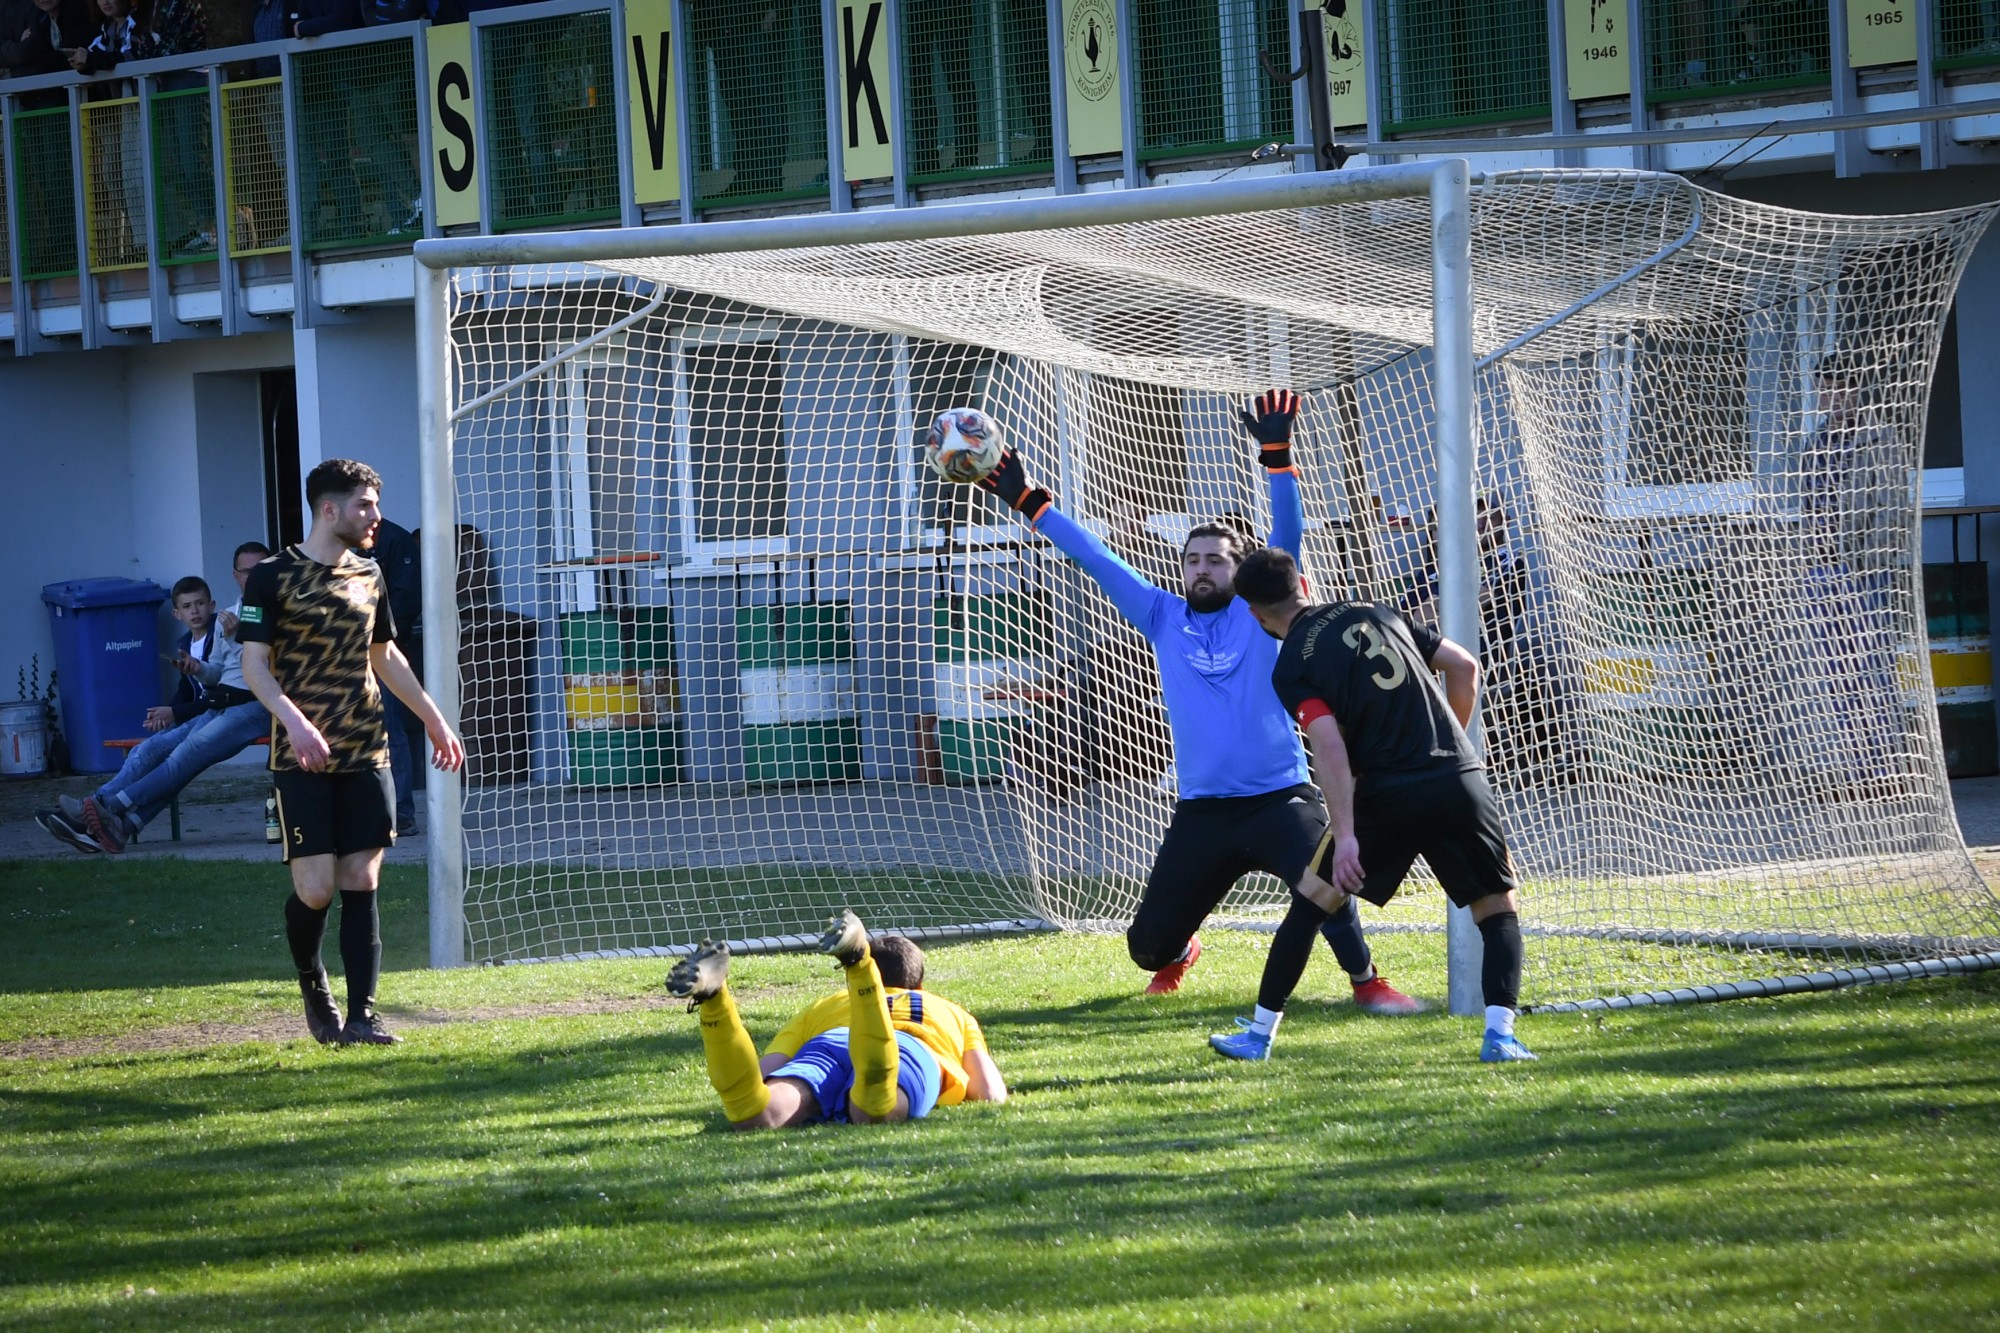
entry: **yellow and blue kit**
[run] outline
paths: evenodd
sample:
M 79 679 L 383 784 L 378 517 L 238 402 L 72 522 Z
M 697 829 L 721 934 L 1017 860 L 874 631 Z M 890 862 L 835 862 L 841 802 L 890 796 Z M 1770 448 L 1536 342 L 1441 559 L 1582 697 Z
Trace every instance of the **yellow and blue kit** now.
M 934 1099 L 924 1090 L 910 1088 L 913 1118 L 920 1117 L 931 1104 L 949 1106 L 963 1102 L 969 1083 L 963 1064 L 968 1052 L 988 1049 L 978 1021 L 966 1010 L 939 995 L 920 990 L 884 989 L 891 1027 L 897 1035 L 899 1049 L 911 1057 L 909 1073 L 921 1076 L 925 1065 L 935 1063 L 938 1084 Z M 813 1085 L 829 1118 L 835 1118 L 834 1108 L 826 1105 L 831 1087 L 822 1092 L 819 1078 L 798 1066 L 835 1037 L 843 1049 L 850 1018 L 849 994 L 842 990 L 815 1003 L 788 1022 L 767 1047 L 766 1055 L 784 1055 L 791 1062 L 766 1077 L 800 1077 Z

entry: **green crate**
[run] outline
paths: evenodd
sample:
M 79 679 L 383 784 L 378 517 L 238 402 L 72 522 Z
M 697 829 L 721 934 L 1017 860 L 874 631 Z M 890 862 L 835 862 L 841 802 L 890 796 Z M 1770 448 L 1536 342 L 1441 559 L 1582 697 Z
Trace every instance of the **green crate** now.
M 418 113 L 412 40 L 402 38 L 299 54 L 292 65 L 302 242 L 308 252 L 408 244 L 423 235 L 422 194 L 418 147 Z
M 2000 64 L 2000 9 L 1990 0 L 1938 0 L 1934 7 L 1934 68 L 1953 69 Z
M 1014 734 L 1036 707 L 1031 701 L 1009 706 L 980 706 L 953 690 L 965 687 L 950 680 L 950 668 L 989 664 L 1025 675 L 1018 663 L 1032 653 L 1036 639 L 1047 634 L 1046 602 L 1027 593 L 940 597 L 933 605 L 933 655 L 936 662 L 939 718 L 936 731 L 941 772 L 948 783 L 990 782 L 1004 777 Z
M 1377 99 L 1387 133 L 1406 133 L 1446 127 L 1537 119 L 1550 115 L 1548 10 L 1541 0 L 1376 0 L 1377 23 L 1375 63 L 1379 80 Z
M 488 181 L 496 232 L 614 220 L 620 215 L 617 109 L 613 83 L 616 59 L 609 11 L 602 10 L 495 25 L 482 29 L 481 42 Z
M 827 197 L 827 89 L 822 47 L 822 21 L 820 0 L 706 0 L 686 8 L 689 127 L 696 204 L 707 209 Z
M 1922 566 L 1922 580 L 1925 595 L 1928 637 L 1934 641 L 1950 639 L 1987 637 L 1991 631 L 1988 585 L 1988 567 L 1985 561 L 1960 561 L 1945 563 L 1927 563 Z
M 744 780 L 753 783 L 843 782 L 861 777 L 862 750 L 851 685 L 854 647 L 849 606 L 843 602 L 738 608 L 736 623 L 743 714 Z
M 160 265 L 170 266 L 212 259 L 216 252 L 214 164 L 210 99 L 206 87 L 157 93 L 149 100 L 148 111 L 151 116 L 155 181 L 155 241 Z
M 569 614 L 559 618 L 566 708 L 578 692 L 569 687 L 580 678 L 594 680 L 599 691 L 623 693 L 639 704 L 651 725 L 603 725 L 610 719 L 568 717 L 567 737 L 572 784 L 585 787 L 629 787 L 680 782 L 683 772 L 677 692 L 674 686 L 673 614 L 666 608 L 644 608 L 623 613 L 606 611 Z
M 605 788 L 666 785 L 682 781 L 681 738 L 678 726 L 667 725 L 651 727 L 568 731 L 571 784 L 578 787 Z
M 1656 103 L 1827 85 L 1830 67 L 1830 31 L 1828 10 L 1790 0 L 1745 0 L 1741 4 L 1684 0 L 1680 5 L 1643 5 L 1648 61 L 1646 99 Z
M 1133 35 L 1138 74 L 1138 150 L 1142 160 L 1245 150 L 1267 142 L 1289 142 L 1293 136 L 1291 87 L 1268 78 L 1258 56 L 1268 52 L 1274 65 L 1289 69 L 1292 21 L 1286 0 L 1133 0 Z
M 1047 9 L 1042 0 L 909 0 L 902 8 L 905 128 L 911 178 L 921 182 L 940 182 L 1047 169 L 1053 160 Z
M 17 113 L 13 118 L 13 161 L 18 192 L 14 202 L 21 259 L 21 278 L 29 281 L 72 277 L 78 273 L 78 251 L 69 112 L 67 107 Z

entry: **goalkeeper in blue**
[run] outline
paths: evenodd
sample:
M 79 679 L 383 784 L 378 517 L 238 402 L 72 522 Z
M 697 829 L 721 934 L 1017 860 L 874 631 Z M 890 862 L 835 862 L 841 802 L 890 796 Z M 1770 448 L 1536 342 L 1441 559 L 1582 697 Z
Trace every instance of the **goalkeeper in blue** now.
M 1154 648 L 1174 746 L 1178 799 L 1126 937 L 1131 959 L 1153 975 L 1147 994 L 1176 992 L 1202 952 L 1196 930 L 1243 874 L 1265 870 L 1293 888 L 1294 905 L 1326 826 L 1326 810 L 1311 783 L 1298 732 L 1269 684 L 1278 648 L 1233 593 L 1232 579 L 1245 553 L 1244 538 L 1228 525 L 1207 522 L 1192 529 L 1181 554 L 1182 596 L 1150 583 L 1092 534 L 1056 508 L 1049 491 L 1033 484 L 1011 450 L 981 483 L 1082 567 Z M 1251 1026 L 1224 1054 L 1261 1059 L 1267 1053 L 1318 927 L 1351 980 L 1357 1004 L 1372 1014 L 1409 1014 L 1422 1008 L 1377 974 L 1352 901 L 1332 916 L 1313 908 L 1309 921 L 1293 912 L 1272 953 L 1302 960 L 1281 987 L 1269 967 Z M 1243 425 L 1257 442 L 1273 500 L 1272 545 L 1296 553 L 1305 519 L 1289 441 L 1300 400 L 1294 392 L 1273 389 L 1242 414 Z

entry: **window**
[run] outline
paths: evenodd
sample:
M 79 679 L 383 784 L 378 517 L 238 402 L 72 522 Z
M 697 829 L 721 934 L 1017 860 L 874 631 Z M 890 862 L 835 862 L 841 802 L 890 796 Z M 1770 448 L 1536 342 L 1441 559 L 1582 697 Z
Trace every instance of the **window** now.
M 681 531 L 687 554 L 697 562 L 721 558 L 784 553 L 788 548 L 788 461 L 783 403 L 784 357 L 774 332 L 748 326 L 683 339 L 676 347 L 674 361 L 674 438 Z

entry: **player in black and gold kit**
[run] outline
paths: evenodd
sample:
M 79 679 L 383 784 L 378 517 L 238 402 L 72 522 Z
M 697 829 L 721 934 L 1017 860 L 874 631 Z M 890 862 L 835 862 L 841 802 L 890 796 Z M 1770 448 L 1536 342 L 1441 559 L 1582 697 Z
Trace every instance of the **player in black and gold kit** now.
M 375 562 L 354 553 L 369 548 L 379 521 L 380 476 L 365 464 L 336 458 L 314 467 L 305 484 L 314 524 L 306 539 L 257 565 L 245 585 L 239 632 L 245 681 L 274 718 L 270 763 L 293 890 L 286 903 L 286 933 L 299 972 L 309 1031 L 320 1042 L 391 1044 L 397 1040 L 372 1011 L 380 958 L 379 920 L 375 897 L 383 851 L 394 842 L 394 799 L 378 676 L 424 723 L 439 769 L 456 770 L 464 761 L 464 749 L 392 641 L 395 634 L 383 573 Z M 348 987 L 348 1016 L 343 1025 L 319 951 L 335 890 L 342 899 L 340 946 Z
M 1293 912 L 1338 910 L 1350 893 L 1382 906 L 1395 894 L 1418 854 L 1423 855 L 1454 904 L 1469 909 L 1485 943 L 1482 980 L 1488 1020 L 1480 1059 L 1490 1062 L 1536 1059 L 1513 1034 L 1523 960 L 1514 878 L 1498 811 L 1480 759 L 1465 732 L 1476 705 L 1479 671 L 1476 659 L 1460 645 L 1406 619 L 1394 607 L 1362 598 L 1310 606 L 1292 556 L 1267 547 L 1245 558 L 1235 575 L 1234 588 L 1269 634 L 1284 641 L 1271 677 L 1280 699 L 1307 733 L 1314 770 L 1327 802 L 1330 826 L 1311 866 L 1325 902 L 1294 897 Z M 1446 678 L 1441 691 L 1432 670 Z

